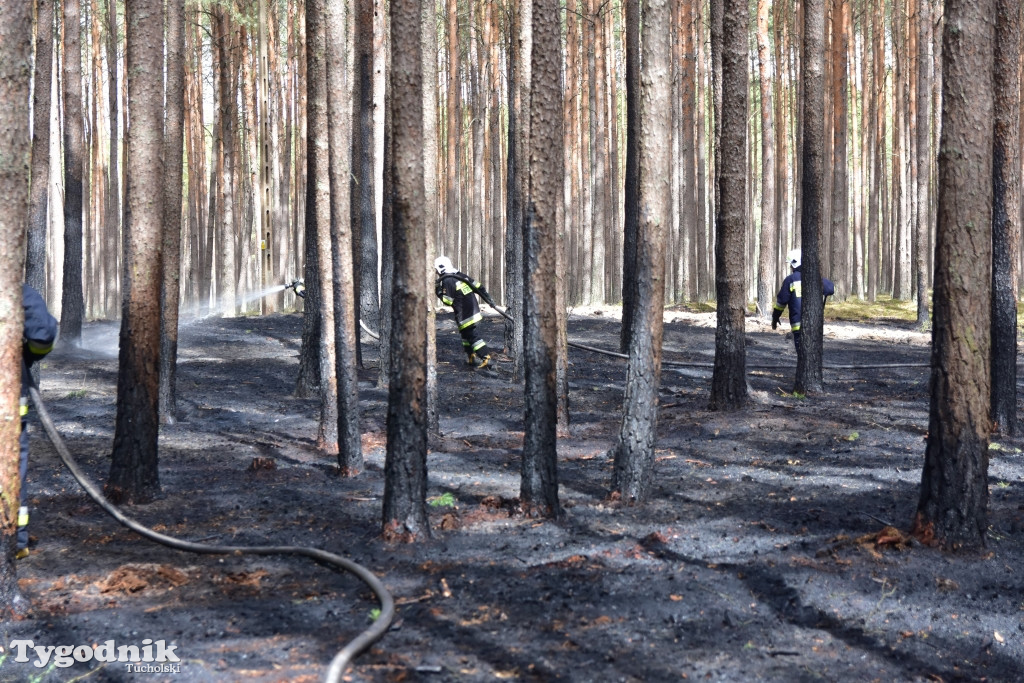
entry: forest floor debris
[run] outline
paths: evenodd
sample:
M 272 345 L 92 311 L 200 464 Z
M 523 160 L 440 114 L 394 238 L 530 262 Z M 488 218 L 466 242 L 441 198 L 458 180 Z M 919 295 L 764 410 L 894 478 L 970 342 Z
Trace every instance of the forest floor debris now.
M 726 414 L 707 411 L 710 370 L 664 368 L 655 490 L 647 506 L 625 508 L 609 496 L 612 445 L 619 426 L 624 361 L 575 350 L 570 355 L 571 430 L 559 443 L 560 498 L 566 514 L 557 522 L 516 518 L 522 426 L 522 384 L 512 383 L 507 360 L 487 374 L 465 368 L 458 336 L 446 318 L 437 323 L 442 431 L 428 458 L 432 541 L 395 546 L 380 540 L 387 391 L 376 387 L 375 348 L 367 344 L 360 384 L 365 473 L 341 479 L 335 459 L 315 452 L 317 404 L 294 396 L 302 317 L 283 314 L 183 323 L 179 348 L 179 422 L 161 430 L 161 497 L 128 513 L 171 536 L 217 543 L 311 545 L 344 555 L 378 573 L 396 598 L 397 616 L 391 631 L 346 675 L 350 681 L 1009 681 L 1024 680 L 1024 462 L 1020 439 L 1001 437 L 991 453 L 988 549 L 982 556 L 954 556 L 921 545 L 907 535 L 918 497 L 927 421 L 929 337 L 898 321 L 825 324 L 825 363 L 844 366 L 898 364 L 899 368 L 825 370 L 825 392 L 802 399 L 791 395 L 792 368 L 754 369 L 755 365 L 796 365 L 791 338 L 751 318 L 747 338 L 752 400 L 747 410 Z M 33 606 L 25 620 L 1 622 L 3 637 L 2 681 L 317 681 L 336 651 L 368 624 L 376 604 L 359 581 L 298 558 L 198 556 L 153 545 L 119 526 L 86 498 L 35 425 L 28 496 L 32 509 L 32 554 L 17 565 L 21 588 Z M 96 482 L 106 481 L 115 414 L 117 324 L 97 321 L 86 325 L 86 349 L 57 349 L 43 364 L 43 395 L 70 447 Z M 8 644 L 23 637 L 42 645 L 88 645 L 166 640 L 181 655 L 180 673 L 130 673 L 122 665 L 92 661 L 63 668 L 16 662 Z M 697 363 L 713 359 L 714 314 L 671 311 L 666 315 L 666 358 Z M 589 345 L 616 350 L 619 326 L 612 311 L 575 312 L 569 336 Z M 502 324 L 492 316 L 483 323 L 484 337 L 500 346 Z

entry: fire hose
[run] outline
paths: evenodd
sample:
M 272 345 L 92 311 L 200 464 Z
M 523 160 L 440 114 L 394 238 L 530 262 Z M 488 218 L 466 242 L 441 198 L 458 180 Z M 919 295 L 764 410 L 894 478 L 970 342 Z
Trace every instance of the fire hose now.
M 332 658 L 324 679 L 328 683 L 337 683 L 353 659 L 383 637 L 391 625 L 395 614 L 393 598 L 380 580 L 371 572 L 359 564 L 340 556 L 317 548 L 298 546 L 241 546 L 206 544 L 178 539 L 155 531 L 128 517 L 102 495 L 99 489 L 79 467 L 54 425 L 34 381 L 30 380 L 29 391 L 47 435 L 59 454 L 62 461 L 90 497 L 118 522 L 147 539 L 173 549 L 200 554 L 268 555 L 300 555 L 343 570 L 355 576 L 367 585 L 380 602 L 380 613 L 371 626 L 363 631 Z

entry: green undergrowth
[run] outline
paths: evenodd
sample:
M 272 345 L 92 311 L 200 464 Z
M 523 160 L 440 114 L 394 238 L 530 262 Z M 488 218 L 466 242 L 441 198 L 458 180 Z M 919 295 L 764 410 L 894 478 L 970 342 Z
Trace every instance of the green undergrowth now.
M 850 298 L 844 301 L 834 301 L 831 297 L 826 305 L 825 314 L 826 319 L 833 320 L 861 322 L 867 321 L 888 322 L 915 323 L 917 315 L 917 301 L 896 300 L 888 296 L 878 296 L 874 302 L 856 298 Z

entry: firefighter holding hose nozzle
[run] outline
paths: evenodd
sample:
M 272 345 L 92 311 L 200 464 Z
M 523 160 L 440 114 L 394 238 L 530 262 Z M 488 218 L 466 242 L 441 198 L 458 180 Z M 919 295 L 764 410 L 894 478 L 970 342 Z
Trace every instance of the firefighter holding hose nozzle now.
M 476 332 L 476 326 L 483 318 L 477 298 L 477 294 L 493 306 L 493 301 L 482 284 L 455 268 L 451 260 L 446 256 L 439 256 L 433 264 L 438 275 L 434 292 L 444 305 L 451 306 L 454 312 L 455 320 L 462 338 L 463 348 L 467 355 L 467 364 L 473 367 L 485 368 L 491 362 L 491 355 L 486 343 Z

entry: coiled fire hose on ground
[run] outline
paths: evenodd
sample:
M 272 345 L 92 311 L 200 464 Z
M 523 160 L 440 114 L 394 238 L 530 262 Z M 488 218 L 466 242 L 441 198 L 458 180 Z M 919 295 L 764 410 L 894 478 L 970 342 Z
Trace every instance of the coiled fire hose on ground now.
M 201 554 L 300 555 L 351 573 L 366 584 L 377 597 L 380 603 L 380 614 L 371 626 L 361 633 L 333 657 L 324 679 L 328 683 L 337 683 L 353 658 L 366 650 L 386 633 L 393 621 L 395 610 L 393 598 L 380 580 L 371 572 L 355 562 L 320 549 L 300 546 L 239 546 L 206 544 L 182 540 L 157 532 L 128 517 L 102 495 L 99 489 L 79 467 L 57 430 L 42 400 L 37 386 L 32 382 L 29 387 L 30 395 L 46 432 L 65 465 L 91 498 L 118 522 L 140 535 L 152 541 L 177 550 Z

